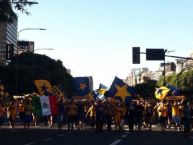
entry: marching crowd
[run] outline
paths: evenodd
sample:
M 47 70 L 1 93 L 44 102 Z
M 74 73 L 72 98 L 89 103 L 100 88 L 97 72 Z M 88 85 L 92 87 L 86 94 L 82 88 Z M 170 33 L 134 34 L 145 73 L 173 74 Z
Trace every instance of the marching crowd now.
M 81 130 L 86 126 L 90 126 L 95 127 L 97 132 L 100 132 L 106 129 L 109 131 L 114 130 L 121 131 L 125 129 L 125 126 L 127 126 L 131 132 L 137 129 L 139 130 L 143 127 L 150 131 L 152 130 L 152 125 L 156 125 L 160 127 L 161 131 L 163 131 L 167 128 L 174 127 L 176 131 L 183 131 L 185 135 L 190 133 L 193 126 L 193 104 L 191 104 L 185 100 L 177 100 L 169 101 L 163 100 L 159 102 L 154 101 L 134 100 L 129 103 L 131 104 L 125 105 L 120 99 L 108 98 L 102 101 L 103 100 L 96 100 L 88 101 L 76 100 L 64 101 L 64 99 L 60 99 L 57 104 L 58 111 L 57 115 L 41 116 L 37 115 L 34 111 L 34 107 L 32 104 L 30 97 L 25 99 L 14 99 L 8 104 L 3 104 L 3 102 L 0 102 L 0 130 L 2 125 L 4 125 L 6 119 L 8 121 L 11 129 L 14 131 L 15 123 L 18 117 L 20 122 L 24 127 L 24 129 L 29 129 L 30 125 L 38 126 L 42 121 L 50 127 L 52 127 L 53 123 L 57 123 L 60 133 L 62 130 L 63 126 L 67 125 L 69 131 L 73 131 L 74 129 Z

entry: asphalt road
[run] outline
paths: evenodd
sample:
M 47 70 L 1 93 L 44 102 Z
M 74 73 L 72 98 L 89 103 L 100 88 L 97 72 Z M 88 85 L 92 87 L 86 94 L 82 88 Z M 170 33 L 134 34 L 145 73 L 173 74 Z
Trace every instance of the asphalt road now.
M 166 130 L 165 132 L 161 132 L 158 128 L 154 128 L 154 129 L 155 130 L 150 132 L 145 130 L 139 131 L 135 131 L 131 133 L 130 133 L 126 131 L 121 132 L 113 131 L 112 132 L 104 131 L 102 133 L 98 133 L 93 129 L 88 128 L 82 131 L 78 131 L 76 130 L 72 132 L 68 132 L 65 128 L 62 134 L 59 134 L 58 130 L 56 128 L 52 128 L 50 129 L 46 127 L 37 128 L 33 128 L 29 130 L 25 130 L 18 127 L 13 133 L 10 129 L 3 129 L 0 133 L 0 145 L 193 145 L 193 131 L 190 136 L 186 136 L 185 138 L 181 132 L 176 132 L 172 130 Z

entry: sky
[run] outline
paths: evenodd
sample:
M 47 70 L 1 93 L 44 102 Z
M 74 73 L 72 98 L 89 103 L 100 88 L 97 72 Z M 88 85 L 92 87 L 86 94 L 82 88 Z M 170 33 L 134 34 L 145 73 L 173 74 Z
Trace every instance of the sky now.
M 175 51 L 167 55 L 171 55 L 187 57 L 193 52 L 193 0 L 107 0 L 59 0 L 55 1 L 47 0 L 35 0 L 40 4 L 31 6 L 28 9 L 31 15 L 27 16 L 18 11 L 18 31 L 27 28 L 46 28 L 46 31 L 33 30 L 23 31 L 19 34 L 19 39 L 33 41 L 35 42 L 35 49 L 48 48 L 53 48 L 53 51 L 43 50 L 35 51 L 35 53 L 44 54 L 54 59 L 60 59 L 65 67 L 71 70 L 71 74 L 75 77 L 80 76 L 93 76 L 94 83 L 94 87 L 96 90 L 101 82 L 108 87 L 110 86 L 115 76 L 117 76 L 122 79 L 125 79 L 133 68 L 138 68 L 147 67 L 151 70 L 157 70 L 161 61 L 146 61 L 144 54 L 141 54 L 141 63 L 136 65 L 132 64 L 132 47 L 140 47 L 140 52 L 145 52 L 147 48 L 161 48 Z M 166 58 L 166 62 L 175 61 L 173 58 Z

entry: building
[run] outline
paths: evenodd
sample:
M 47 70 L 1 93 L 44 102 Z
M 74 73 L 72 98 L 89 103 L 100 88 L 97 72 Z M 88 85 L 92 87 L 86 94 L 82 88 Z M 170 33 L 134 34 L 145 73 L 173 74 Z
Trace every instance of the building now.
M 183 59 L 176 59 L 176 73 L 180 73 L 184 68 L 186 64 L 185 62 L 187 61 Z
M 0 22 L 0 65 L 6 65 L 8 61 L 9 60 L 10 60 L 13 55 L 16 54 L 17 50 L 17 32 L 18 20 L 16 14 L 13 12 L 14 17 L 13 22 Z
M 135 68 L 137 69 L 132 69 L 130 74 L 128 74 L 128 75 L 124 82 L 129 85 L 132 86 L 136 86 L 134 85 L 142 83 L 148 80 L 149 76 L 148 74 L 149 70 L 148 68 Z
M 32 41 L 17 41 L 18 53 L 19 54 L 23 53 L 24 52 L 30 52 L 34 53 L 34 42 Z
M 176 64 L 173 62 L 167 62 L 169 63 L 165 63 L 165 75 L 169 75 L 173 73 L 174 72 L 176 72 Z M 164 70 L 164 63 L 161 63 L 160 68 L 161 66 L 161 70 Z
M 150 71 L 149 74 L 149 78 L 152 80 L 156 80 L 157 81 L 162 77 L 163 73 L 163 71 L 162 70 L 158 70 L 156 71 Z

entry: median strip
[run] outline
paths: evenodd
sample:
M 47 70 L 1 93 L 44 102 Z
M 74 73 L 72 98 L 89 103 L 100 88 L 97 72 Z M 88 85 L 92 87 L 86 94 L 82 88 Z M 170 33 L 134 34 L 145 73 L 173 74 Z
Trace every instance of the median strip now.
M 43 139 L 45 141 L 49 141 L 53 139 L 51 138 L 47 138 Z
M 24 144 L 27 145 L 33 145 L 35 143 L 32 142 L 30 143 Z
M 123 135 L 120 137 L 125 138 L 127 137 L 127 135 Z
M 119 144 L 122 140 L 123 139 L 118 139 L 116 140 L 112 143 L 109 145 L 115 145 Z

